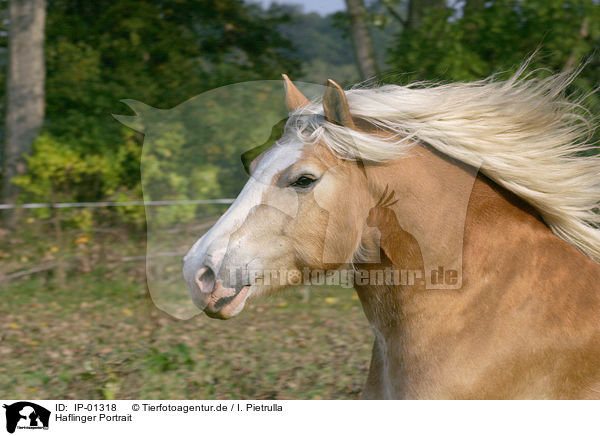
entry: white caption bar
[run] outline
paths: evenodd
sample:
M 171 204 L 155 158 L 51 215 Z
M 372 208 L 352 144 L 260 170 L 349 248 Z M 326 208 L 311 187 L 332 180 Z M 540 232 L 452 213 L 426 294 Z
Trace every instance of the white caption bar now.
M 200 401 L 150 401 L 146 400 L 90 401 L 0 400 L 5 407 L 0 419 L 0 434 L 6 434 L 7 428 L 20 436 L 33 435 L 79 435 L 161 434 L 278 435 L 382 435 L 386 434 L 415 435 L 429 434 L 442 435 L 465 435 L 598 434 L 598 403 L 590 401 L 539 401 L 455 401 L 418 402 L 382 401 Z

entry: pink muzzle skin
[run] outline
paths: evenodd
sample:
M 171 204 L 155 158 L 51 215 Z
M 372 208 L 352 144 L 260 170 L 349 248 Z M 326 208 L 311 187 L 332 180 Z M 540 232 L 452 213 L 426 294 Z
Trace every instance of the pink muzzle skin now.
M 222 286 L 222 282 L 218 280 L 214 289 L 210 296 L 209 300 L 204 308 L 204 312 L 211 318 L 226 319 L 230 318 L 238 314 L 243 310 L 246 301 L 249 295 L 250 286 L 245 286 L 238 290 L 234 288 L 227 288 Z
M 224 287 L 221 280 L 215 280 L 215 274 L 208 266 L 202 266 L 197 272 L 195 276 L 195 285 L 191 291 L 191 296 L 195 305 L 206 313 L 209 317 L 223 319 L 231 318 L 241 312 L 249 295 L 250 286 L 245 286 L 237 289 L 233 288 Z

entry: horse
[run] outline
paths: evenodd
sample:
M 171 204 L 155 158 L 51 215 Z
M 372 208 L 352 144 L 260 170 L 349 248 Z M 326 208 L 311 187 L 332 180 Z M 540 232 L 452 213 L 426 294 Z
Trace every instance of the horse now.
M 600 160 L 593 139 L 594 121 L 565 90 L 578 73 L 566 72 L 540 77 L 525 73 L 525 65 L 507 80 L 493 76 L 476 82 L 367 86 L 345 90 L 333 80 L 328 81 L 321 99 L 310 100 L 284 75 L 285 102 L 290 113 L 280 137 L 266 149 L 253 153 L 249 180 L 233 204 L 208 232 L 198 239 L 184 258 L 183 274 L 194 303 L 211 318 L 228 319 L 240 313 L 248 300 L 295 285 L 306 271 L 353 272 L 355 289 L 375 338 L 362 399 L 600 399 Z M 382 271 L 413 271 L 412 280 L 393 279 L 371 280 Z M 255 274 L 238 274 L 245 269 Z

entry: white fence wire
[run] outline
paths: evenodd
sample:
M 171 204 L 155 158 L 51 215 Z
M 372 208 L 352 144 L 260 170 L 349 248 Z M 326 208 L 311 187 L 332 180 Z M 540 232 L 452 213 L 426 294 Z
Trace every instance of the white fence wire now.
M 0 210 L 14 209 L 18 209 L 61 208 L 75 208 L 98 207 L 129 206 L 157 206 L 172 205 L 195 204 L 229 204 L 233 203 L 234 199 L 224 198 L 226 199 L 194 200 L 169 200 L 147 201 L 129 201 L 115 202 L 111 201 L 95 202 L 79 202 L 51 203 L 36 203 L 14 204 L 0 204 Z

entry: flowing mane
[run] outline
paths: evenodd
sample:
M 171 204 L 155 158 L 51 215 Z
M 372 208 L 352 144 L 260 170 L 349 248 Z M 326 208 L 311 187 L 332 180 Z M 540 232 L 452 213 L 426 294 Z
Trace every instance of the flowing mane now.
M 383 161 L 401 157 L 416 143 L 428 144 L 444 154 L 480 169 L 482 173 L 503 187 L 519 196 L 536 208 L 550 229 L 557 235 L 576 247 L 596 261 L 600 263 L 600 156 L 593 151 L 598 149 L 592 138 L 596 121 L 581 105 L 581 99 L 573 101 L 565 96 L 565 90 L 580 71 L 560 73 L 541 79 L 524 74 L 525 64 L 508 80 L 502 81 L 493 76 L 484 80 L 466 83 L 437 84 L 420 82 L 405 86 L 387 85 L 375 88 L 351 89 L 346 94 L 352 116 L 392 134 L 387 136 L 345 128 L 324 120 L 322 103 L 318 100 L 294 112 L 287 125 L 287 132 L 309 142 L 321 141 L 340 157 L 370 161 Z

